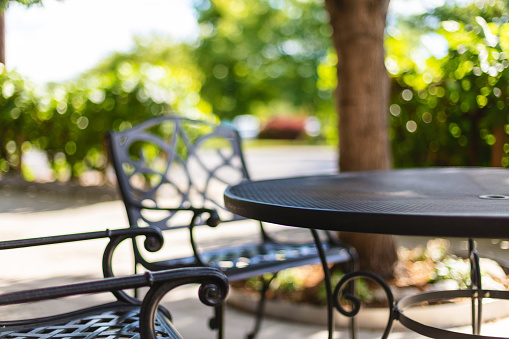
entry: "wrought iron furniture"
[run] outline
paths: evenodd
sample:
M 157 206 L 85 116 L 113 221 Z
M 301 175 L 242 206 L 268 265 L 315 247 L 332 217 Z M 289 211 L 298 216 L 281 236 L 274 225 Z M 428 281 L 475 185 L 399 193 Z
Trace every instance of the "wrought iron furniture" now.
M 397 320 L 408 328 L 422 335 L 434 338 L 493 338 L 480 335 L 483 298 L 509 299 L 509 291 L 482 290 L 478 255 L 472 238 L 509 238 L 509 170 L 490 168 L 433 168 L 402 170 L 341 173 L 337 175 L 293 178 L 242 183 L 228 188 L 225 193 L 225 206 L 234 213 L 265 221 L 301 227 L 319 227 L 334 231 L 442 237 L 462 237 L 470 239 L 469 257 L 471 264 L 472 286 L 467 290 L 428 292 L 407 297 L 395 304 L 389 287 L 378 277 L 368 272 L 348 272 L 334 291 L 335 306 L 343 315 L 354 316 L 358 313 L 360 302 L 352 296 L 345 296 L 353 301 L 354 308 L 350 311 L 345 310 L 338 300 L 343 294 L 344 284 L 360 276 L 371 278 L 380 283 L 387 292 L 390 303 L 390 318 L 383 339 L 389 335 L 393 321 Z M 406 315 L 405 309 L 420 302 L 450 299 L 463 297 L 472 299 L 472 334 L 458 333 L 422 324 Z M 319 225 L 310 222 L 314 220 L 322 220 Z
M 113 276 L 112 258 L 115 250 L 122 241 L 144 235 L 147 250 L 156 251 L 161 248 L 163 239 L 159 229 L 150 227 L 141 229 L 134 228 L 26 239 L 0 242 L 0 251 L 105 238 L 109 238 L 109 242 L 105 248 L 102 265 L 105 278 L 87 282 L 0 294 L 0 306 L 6 307 L 10 305 L 55 299 L 76 295 L 93 294 L 104 292 L 112 292 L 117 301 L 63 314 L 31 319 L 25 319 L 13 321 L 0 321 L 0 338 L 145 338 L 182 338 L 170 321 L 171 317 L 169 312 L 159 304 L 164 295 L 174 288 L 186 284 L 194 283 L 200 284 L 199 297 L 204 304 L 215 307 L 224 300 L 228 291 L 228 282 L 223 273 L 213 268 L 184 268 L 126 276 L 118 277 Z M 141 287 L 150 287 L 142 301 L 128 295 L 124 290 Z
M 329 234 L 327 239 L 319 239 L 317 232 L 313 231 L 314 240 L 306 243 L 294 242 L 280 242 L 267 232 L 259 222 L 260 236 L 256 241 L 249 239 L 249 244 L 223 246 L 210 250 L 200 249 L 195 238 L 195 227 L 202 225 L 216 227 L 219 223 L 244 219 L 223 209 L 222 196 L 227 185 L 249 180 L 238 133 L 232 127 L 170 116 L 166 116 L 148 121 L 128 130 L 109 134 L 110 150 L 119 186 L 131 226 L 152 225 L 166 231 L 185 228 L 189 230 L 192 253 L 188 256 L 177 256 L 167 260 L 149 260 L 135 242 L 134 247 L 136 263 L 150 270 L 158 270 L 174 267 L 199 266 L 210 266 L 220 268 L 231 282 L 270 273 L 276 274 L 281 270 L 293 267 L 320 263 L 319 251 L 325 263 L 344 263 L 348 265 L 354 260 L 354 251 L 338 242 Z M 253 339 L 260 327 L 266 290 L 271 279 L 266 279 L 263 285 L 254 330 L 247 336 Z M 211 324 L 218 332 L 218 337 L 222 338 L 222 308 L 219 307 Z M 170 232 L 166 236 L 167 242 L 171 236 Z

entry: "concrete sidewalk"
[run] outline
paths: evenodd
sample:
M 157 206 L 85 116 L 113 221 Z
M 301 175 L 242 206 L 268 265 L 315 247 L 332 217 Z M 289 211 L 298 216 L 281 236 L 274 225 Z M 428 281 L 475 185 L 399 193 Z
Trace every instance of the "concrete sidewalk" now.
M 74 198 L 64 191 L 46 190 L 36 185 L 18 191 L 12 182 L 9 186 L 0 180 L 0 196 L 3 206 L 0 210 L 0 239 L 5 240 L 94 231 L 127 227 L 127 221 L 123 205 L 119 200 L 111 199 L 115 191 L 106 192 L 90 197 L 85 194 Z M 106 241 L 96 241 L 37 248 L 6 251 L 1 252 L 0 293 L 84 281 L 101 277 L 101 260 Z M 251 167 L 255 179 L 279 176 L 334 172 L 335 160 L 333 150 L 326 148 L 294 148 L 288 149 L 254 150 L 248 154 L 248 163 Z M 163 302 L 172 312 L 176 326 L 185 338 L 214 338 L 214 333 L 206 327 L 213 310 L 198 302 L 196 286 L 176 288 Z M 0 308 L 0 319 L 6 320 L 40 315 L 45 312 L 59 313 L 73 309 L 111 300 L 109 294 L 92 297 L 81 297 L 49 302 L 42 305 L 19 305 Z M 259 338 L 277 338 L 310 339 L 327 338 L 326 326 L 299 322 L 292 322 L 269 318 L 263 322 Z M 253 325 L 253 315 L 228 306 L 226 313 L 226 339 L 244 338 Z M 243 220 L 240 224 L 224 225 L 205 235 L 219 241 L 236 241 L 256 232 L 256 225 Z M 117 274 L 128 274 L 132 265 L 128 246 L 124 246 L 116 256 Z M 483 333 L 491 335 L 502 335 L 509 326 L 507 318 L 483 326 Z M 389 338 L 423 338 L 419 335 L 397 329 L 391 334 Z M 381 331 L 361 330 L 359 339 L 381 338 Z M 336 329 L 335 338 L 348 338 L 347 332 L 343 329 Z M 176 235 L 186 240 L 187 231 Z M 468 333 L 469 327 L 457 329 Z M 172 251 L 185 250 L 173 247 Z M 301 158 L 311 159 L 302 163 Z M 283 233 L 284 229 L 276 228 Z

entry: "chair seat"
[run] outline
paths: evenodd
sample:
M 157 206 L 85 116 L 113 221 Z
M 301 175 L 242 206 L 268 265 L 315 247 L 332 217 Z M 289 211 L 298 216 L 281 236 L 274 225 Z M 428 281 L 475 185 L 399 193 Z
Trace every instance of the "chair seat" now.
M 224 248 L 201 252 L 201 257 L 203 261 L 213 267 L 218 268 L 226 274 L 230 281 L 234 281 L 248 278 L 266 273 L 274 273 L 284 269 L 306 265 L 319 264 L 320 260 L 317 249 L 314 243 L 283 243 L 268 242 L 261 244 L 247 244 L 247 245 Z M 332 244 L 328 242 L 322 242 L 322 247 L 329 262 L 347 262 L 351 259 L 351 254 L 346 248 Z M 182 258 L 167 260 L 163 262 L 155 263 L 171 266 L 169 267 L 189 266 L 196 265 L 195 257 L 191 256 Z
M 0 322 L 0 338 L 70 338 L 83 338 L 92 339 L 96 338 L 107 339 L 123 338 L 130 339 L 140 339 L 139 326 L 139 318 L 140 306 L 118 302 L 108 304 L 91 308 L 76 312 L 34 320 L 15 322 Z M 155 326 L 157 338 L 182 338 L 175 328 L 169 322 L 159 311 L 156 315 Z

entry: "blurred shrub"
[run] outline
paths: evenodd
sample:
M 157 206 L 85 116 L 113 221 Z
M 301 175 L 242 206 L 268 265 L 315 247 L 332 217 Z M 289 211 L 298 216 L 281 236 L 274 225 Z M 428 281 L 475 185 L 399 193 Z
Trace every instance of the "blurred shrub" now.
M 121 130 L 173 109 L 191 117 L 218 120 L 211 108 L 223 119 L 231 119 L 238 115 L 252 114 L 266 120 L 274 111 L 318 117 L 321 122 L 321 134 L 332 143 L 337 143 L 337 114 L 333 107 L 333 90 L 336 85 L 336 57 L 331 46 L 331 33 L 327 14 L 321 2 L 292 0 L 251 2 L 238 0 L 235 6 L 220 0 L 195 0 L 201 38 L 191 46 L 175 45 L 170 41 L 156 39 L 148 44 L 139 42 L 134 53 L 113 55 L 96 68 L 71 82 L 39 87 L 0 66 L 0 173 L 15 171 L 30 179 L 34 177 L 23 164 L 23 155 L 34 149 L 44 151 L 57 180 L 65 181 L 93 171 L 104 173 L 108 164 L 103 135 L 110 129 Z M 395 167 L 451 165 L 493 165 L 509 167 L 509 6 L 505 0 L 469 2 L 446 1 L 443 6 L 388 26 L 385 45 L 387 52 L 385 64 L 391 76 L 390 134 Z M 304 127 L 285 118 L 268 123 L 260 135 L 266 138 L 297 138 Z M 444 46 L 442 55 L 436 54 L 437 46 Z
M 104 141 L 105 133 L 110 130 L 123 130 L 151 118 L 165 114 L 174 110 L 188 116 L 211 120 L 217 120 L 210 112 L 210 105 L 200 99 L 199 92 L 201 85 L 199 72 L 187 60 L 187 49 L 183 46 L 176 46 L 166 41 L 154 40 L 150 45 L 137 44 L 136 52 L 126 54 L 116 54 L 106 60 L 96 68 L 84 74 L 74 81 L 62 84 L 51 84 L 45 87 L 37 86 L 24 79 L 18 73 L 6 72 L 2 66 L 0 76 L 1 95 L 0 100 L 0 108 L 2 112 L 0 116 L 0 172 L 23 172 L 26 178 L 34 177 L 23 165 L 23 154 L 34 149 L 45 152 L 57 180 L 66 181 L 72 178 L 78 178 L 85 173 L 91 171 L 105 173 L 108 163 L 107 149 Z

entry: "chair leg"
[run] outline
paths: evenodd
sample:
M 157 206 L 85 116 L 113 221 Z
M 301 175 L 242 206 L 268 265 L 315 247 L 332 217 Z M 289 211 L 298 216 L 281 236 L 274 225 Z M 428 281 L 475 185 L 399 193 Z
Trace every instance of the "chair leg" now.
M 223 339 L 224 335 L 223 331 L 224 311 L 224 305 L 219 305 L 214 308 L 214 316 L 209 322 L 209 327 L 213 330 L 217 330 L 217 339 Z
M 139 293 L 139 289 L 138 288 L 134 288 L 134 298 L 139 299 L 140 295 Z M 138 266 L 136 261 L 135 260 L 134 267 L 134 274 L 137 274 L 138 272 L 138 268 L 137 270 Z M 134 239 L 133 240 L 134 242 Z
M 261 278 L 263 284 L 260 293 L 260 298 L 258 304 L 256 315 L 255 324 L 253 330 L 247 335 L 247 339 L 254 339 L 258 333 L 260 329 L 263 316 L 266 297 L 266 292 L 268 291 L 270 284 L 277 275 L 275 272 L 270 279 L 265 279 L 262 275 Z

